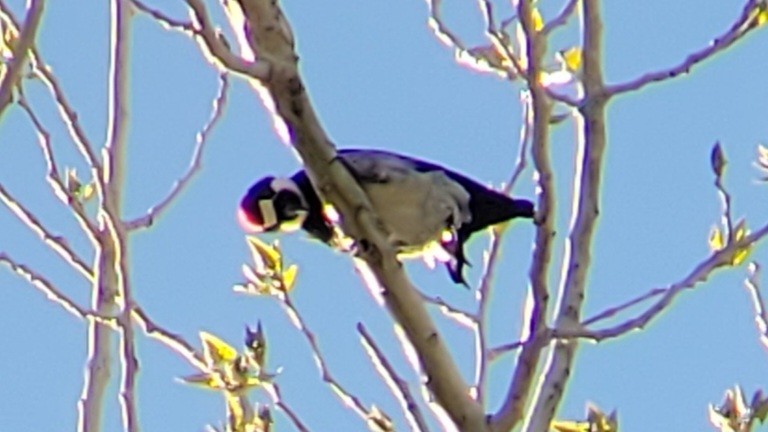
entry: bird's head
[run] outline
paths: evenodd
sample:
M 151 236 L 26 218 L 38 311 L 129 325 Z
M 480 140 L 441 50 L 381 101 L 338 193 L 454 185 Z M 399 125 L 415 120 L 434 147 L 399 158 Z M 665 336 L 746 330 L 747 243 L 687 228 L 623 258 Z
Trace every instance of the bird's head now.
M 300 189 L 293 180 L 286 178 L 277 178 L 269 176 L 261 179 L 250 188 L 241 201 L 238 211 L 238 218 L 243 229 L 250 232 L 293 231 L 299 229 L 306 218 L 309 210 L 305 199 Z

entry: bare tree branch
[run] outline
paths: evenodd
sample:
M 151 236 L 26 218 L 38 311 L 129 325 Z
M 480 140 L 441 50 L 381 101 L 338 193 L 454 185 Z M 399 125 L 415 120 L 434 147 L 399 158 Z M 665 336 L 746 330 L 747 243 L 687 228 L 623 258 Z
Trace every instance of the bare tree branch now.
M 70 248 L 64 237 L 54 235 L 38 220 L 36 216 L 14 197 L 0 184 L 0 199 L 19 220 L 31 230 L 52 250 L 62 257 L 64 261 L 90 281 L 94 280 L 94 274 L 92 270 L 76 252 Z
M 111 4 L 110 33 L 110 55 L 108 93 L 108 131 L 103 153 L 104 157 L 103 166 L 91 164 L 93 174 L 102 176 L 93 179 L 100 197 L 99 210 L 99 231 L 95 265 L 98 277 L 92 289 L 92 299 L 96 310 L 101 314 L 116 315 L 119 324 L 121 372 L 119 401 L 122 409 L 124 430 L 131 432 L 137 431 L 139 426 L 136 411 L 134 391 L 138 365 L 135 349 L 135 340 L 131 319 L 132 298 L 128 278 L 128 261 L 124 227 L 120 218 L 123 198 L 128 125 L 128 64 L 131 14 L 127 0 L 113 0 Z M 80 405 L 79 430 L 87 432 L 100 430 L 104 395 L 111 373 L 111 330 L 97 323 L 89 323 L 88 357 Z
M 581 326 L 575 326 L 568 328 L 558 328 L 554 330 L 554 337 L 561 339 L 585 338 L 599 341 L 620 336 L 629 332 L 643 328 L 670 306 L 677 296 L 687 289 L 692 289 L 698 284 L 704 281 L 717 269 L 728 266 L 733 265 L 734 257 L 742 251 L 768 235 L 768 223 L 753 233 L 738 241 L 734 241 L 722 249 L 713 253 L 705 260 L 700 263 L 687 275 L 679 281 L 662 290 L 662 294 L 653 294 L 657 296 L 662 295 L 656 302 L 643 312 L 634 318 L 625 321 L 613 327 L 597 330 L 588 330 Z M 648 299 L 655 290 L 643 296 L 639 299 Z M 608 315 L 608 311 L 598 315 L 598 317 Z M 590 322 L 595 322 L 596 318 L 591 318 Z
M 73 300 L 66 295 L 51 282 L 39 273 L 31 269 L 27 266 L 16 261 L 4 252 L 0 252 L 0 262 L 8 266 L 14 273 L 23 278 L 47 297 L 51 301 L 59 305 L 67 312 L 81 319 L 86 319 L 90 318 L 101 323 L 114 326 L 115 319 L 98 315 L 96 312 L 84 308 L 80 306 Z
M 585 327 L 605 319 L 610 318 L 625 310 L 650 299 L 666 293 L 668 290 L 664 288 L 655 288 L 650 290 L 646 293 L 633 299 L 614 307 L 610 308 L 587 319 L 580 324 Z
M 740 15 L 728 30 L 715 38 L 705 47 L 689 55 L 678 64 L 672 67 L 649 73 L 624 83 L 607 86 L 604 91 L 609 97 L 641 89 L 650 84 L 660 82 L 689 73 L 692 68 L 732 45 L 757 27 L 760 8 L 764 1 L 760 0 L 748 0 L 745 5 Z
M 196 136 L 196 144 L 193 150 L 190 163 L 186 171 L 173 185 L 167 196 L 148 210 L 146 215 L 126 223 L 126 229 L 131 230 L 150 227 L 176 199 L 191 181 L 192 178 L 199 172 L 202 167 L 202 156 L 210 133 L 222 117 L 226 105 L 229 86 L 229 78 L 227 72 L 222 72 L 219 77 L 219 85 L 217 93 L 212 102 L 212 109 L 210 117 Z
M 85 212 L 83 206 L 69 190 L 64 183 L 58 170 L 50 140 L 50 134 L 29 105 L 23 92 L 20 92 L 18 104 L 27 114 L 36 130 L 38 137 L 38 142 L 43 153 L 47 168 L 47 172 L 46 179 L 54 193 L 64 205 L 66 205 L 71 211 L 81 228 L 88 238 L 93 246 L 96 241 L 96 228 Z
M 430 431 L 417 402 L 410 389 L 407 381 L 400 377 L 395 370 L 382 351 L 375 342 L 363 323 L 358 323 L 357 329 L 363 340 L 363 344 L 365 348 L 380 374 L 385 381 L 389 386 L 393 395 L 398 399 L 404 414 L 412 431 Z
M 126 233 L 121 218 L 123 198 L 125 189 L 125 169 L 128 139 L 129 117 L 129 87 L 131 23 L 132 10 L 128 0 L 111 0 L 110 31 L 111 35 L 108 95 L 108 133 L 103 153 L 104 157 L 103 181 L 107 190 L 100 211 L 105 226 L 104 247 L 113 250 L 113 260 L 102 272 L 108 283 L 101 286 L 104 296 L 116 296 L 112 300 L 120 311 L 117 317 L 120 327 L 119 349 L 121 364 L 121 372 L 119 398 L 122 414 L 123 429 L 127 432 L 138 432 L 139 426 L 135 394 L 136 381 L 139 367 L 135 344 L 135 336 L 131 318 L 131 311 L 133 300 L 129 278 Z
M 745 280 L 745 286 L 750 295 L 753 305 L 756 325 L 760 334 L 760 339 L 765 348 L 768 348 L 768 312 L 765 301 L 760 290 L 760 266 L 756 261 L 749 264 L 748 272 L 748 276 Z
M 580 126 L 581 134 L 577 156 L 576 182 L 574 186 L 574 211 L 571 228 L 565 251 L 563 274 L 555 317 L 556 330 L 574 328 L 580 326 L 580 315 L 584 297 L 586 278 L 591 262 L 591 247 L 599 210 L 601 178 L 606 140 L 605 110 L 607 99 L 604 94 L 602 25 L 599 0 L 582 0 L 583 34 L 583 54 L 584 64 L 583 73 L 584 103 L 578 108 L 582 121 Z M 534 399 L 534 403 L 524 424 L 524 431 L 542 431 L 548 429 L 562 398 L 574 362 L 577 345 L 575 341 L 558 341 L 550 352 L 543 372 L 545 377 L 539 383 Z
M 208 60 L 218 67 L 244 76 L 251 79 L 261 80 L 268 79 L 271 73 L 269 64 L 262 61 L 248 61 L 234 54 L 224 42 L 223 38 L 215 28 L 209 16 L 202 0 L 185 0 L 192 11 L 195 34 L 198 44 Z
M 155 323 L 138 305 L 134 305 L 132 313 L 133 320 L 137 323 L 147 336 L 158 341 L 183 357 L 192 365 L 201 371 L 208 371 L 209 368 L 203 357 L 196 351 L 194 347 L 181 336 L 173 333 L 161 326 Z
M 438 296 L 434 297 L 427 295 L 423 293 L 419 293 L 422 299 L 425 303 L 432 304 L 440 308 L 441 312 L 445 315 L 445 317 L 453 320 L 460 325 L 471 328 L 476 326 L 476 316 L 473 314 L 458 308 L 446 302 L 443 298 Z
M 24 24 L 18 37 L 13 41 L 12 48 L 12 58 L 8 63 L 4 74 L 0 74 L 0 118 L 7 107 L 12 101 L 12 91 L 18 84 L 23 70 L 27 63 L 28 55 L 31 48 L 34 44 L 44 8 L 45 0 L 29 0 L 27 9 L 27 13 Z M 6 15 L 7 8 L 5 4 L 0 3 L 0 15 Z
M 533 3 L 529 0 L 518 1 L 518 17 L 526 35 L 525 48 L 528 65 L 525 76 L 529 85 L 530 105 L 527 109 L 530 117 L 525 123 L 530 123 L 532 144 L 531 149 L 538 185 L 538 199 L 535 219 L 537 227 L 532 261 L 529 273 L 532 305 L 528 326 L 521 338 L 524 342 L 517 364 L 501 407 L 493 416 L 493 431 L 511 431 L 521 420 L 543 349 L 549 341 L 545 319 L 548 308 L 549 294 L 547 275 L 552 255 L 555 218 L 555 193 L 553 175 L 550 159 L 549 134 L 550 121 L 552 113 L 552 104 L 548 94 L 536 77 L 543 73 L 544 57 L 547 50 L 547 41 L 545 35 L 535 30 L 533 19 Z

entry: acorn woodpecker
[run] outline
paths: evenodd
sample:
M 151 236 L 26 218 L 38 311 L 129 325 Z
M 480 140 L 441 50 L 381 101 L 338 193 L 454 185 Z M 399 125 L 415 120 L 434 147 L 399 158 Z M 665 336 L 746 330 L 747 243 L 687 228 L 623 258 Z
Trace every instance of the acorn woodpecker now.
M 467 262 L 464 255 L 464 244 L 472 234 L 485 228 L 517 217 L 532 218 L 534 214 L 533 202 L 523 199 L 514 199 L 488 188 L 464 175 L 429 162 L 389 152 L 377 150 L 347 149 L 338 152 L 339 160 L 344 163 L 366 193 L 373 207 L 389 233 L 389 240 L 401 256 L 424 255 L 429 251 L 446 264 L 452 281 L 466 285 L 462 271 Z M 249 188 L 239 205 L 238 217 L 243 228 L 250 232 L 291 231 L 301 228 L 314 237 L 330 245 L 338 244 L 334 220 L 326 212 L 305 171 L 301 170 L 289 178 L 264 177 Z

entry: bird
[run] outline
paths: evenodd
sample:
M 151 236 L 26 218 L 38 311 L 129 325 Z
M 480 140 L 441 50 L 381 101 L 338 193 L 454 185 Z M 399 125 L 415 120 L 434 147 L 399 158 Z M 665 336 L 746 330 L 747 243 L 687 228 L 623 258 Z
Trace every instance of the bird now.
M 345 149 L 338 151 L 337 156 L 366 193 L 375 211 L 389 234 L 388 239 L 401 257 L 423 256 L 429 253 L 445 262 L 451 281 L 468 286 L 463 274 L 464 267 L 469 264 L 464 255 L 464 245 L 473 234 L 486 228 L 516 218 L 534 218 L 534 204 L 526 199 L 515 199 L 492 189 L 462 174 L 435 163 L 388 151 L 369 149 Z M 330 214 L 313 187 L 305 170 L 300 170 L 290 177 L 266 176 L 254 183 L 243 196 L 238 209 L 238 220 L 245 231 L 254 233 L 273 232 L 288 232 L 302 229 L 311 236 L 327 244 L 339 246 L 337 222 Z

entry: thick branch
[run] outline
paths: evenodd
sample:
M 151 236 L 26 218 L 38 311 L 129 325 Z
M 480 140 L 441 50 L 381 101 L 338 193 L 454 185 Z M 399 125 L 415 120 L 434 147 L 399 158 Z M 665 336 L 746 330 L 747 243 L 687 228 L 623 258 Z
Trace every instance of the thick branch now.
M 591 247 L 599 210 L 599 199 L 603 159 L 606 142 L 605 105 L 607 100 L 604 93 L 602 70 L 602 25 L 599 0 L 582 0 L 584 62 L 584 103 L 578 108 L 582 118 L 576 177 L 578 182 L 574 185 L 574 214 L 572 218 L 572 226 L 566 246 L 564 261 L 564 278 L 561 284 L 555 318 L 555 329 L 567 329 L 579 326 L 581 309 L 585 295 L 586 278 L 591 262 Z M 544 378 L 539 384 L 534 404 L 523 428 L 527 431 L 542 431 L 548 429 L 566 388 L 574 361 L 577 344 L 573 341 L 556 343 L 549 356 L 544 371 Z
M 552 254 L 555 217 L 555 194 L 553 176 L 549 154 L 549 128 L 552 111 L 552 104 L 545 89 L 538 83 L 538 78 L 543 71 L 544 58 L 547 48 L 546 36 L 536 30 L 533 21 L 533 3 L 529 0 L 518 2 L 518 15 L 526 37 L 525 49 L 529 62 L 526 74 L 530 97 L 526 111 L 531 114 L 530 123 L 532 142 L 532 157 L 537 175 L 538 185 L 538 200 L 537 204 L 535 245 L 531 267 L 529 272 L 531 296 L 533 303 L 531 314 L 523 339 L 523 347 L 501 408 L 493 417 L 494 431 L 510 431 L 521 420 L 543 349 L 549 340 L 543 336 L 546 330 L 546 315 L 548 307 L 549 293 L 547 275 Z

